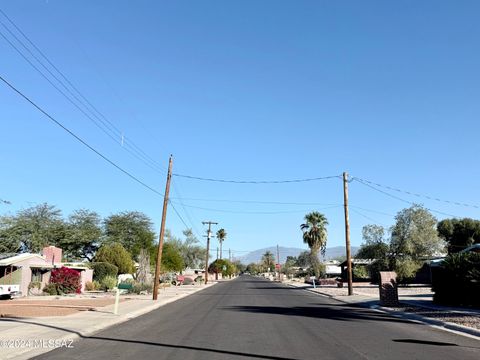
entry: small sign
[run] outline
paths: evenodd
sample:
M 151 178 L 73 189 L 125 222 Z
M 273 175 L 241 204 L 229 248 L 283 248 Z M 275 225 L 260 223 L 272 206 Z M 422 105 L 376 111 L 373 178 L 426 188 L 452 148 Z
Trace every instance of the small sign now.
M 227 270 L 227 267 L 224 265 L 223 264 L 222 270 L 225 271 Z
M 275 266 L 275 268 L 279 270 L 280 268 L 280 264 L 277 263 Z

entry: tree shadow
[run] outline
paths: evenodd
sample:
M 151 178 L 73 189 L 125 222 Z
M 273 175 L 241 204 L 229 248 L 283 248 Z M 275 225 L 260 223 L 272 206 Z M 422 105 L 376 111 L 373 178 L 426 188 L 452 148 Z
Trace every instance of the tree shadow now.
M 457 344 L 453 343 L 441 342 L 431 341 L 412 339 L 394 339 L 391 341 L 401 343 L 408 343 L 424 345 L 444 346 L 460 346 Z
M 195 346 L 191 346 L 180 344 L 173 344 L 129 339 L 113 338 L 93 335 L 91 336 L 87 336 L 78 331 L 65 328 L 53 325 L 43 324 L 37 322 L 24 320 L 13 318 L 1 318 L 0 322 L 4 322 L 7 321 L 17 323 L 23 323 L 57 330 L 76 335 L 82 339 L 87 340 L 95 340 L 118 343 L 136 344 L 184 350 L 198 351 L 210 353 L 224 354 L 234 356 L 246 357 L 271 360 L 298 360 L 293 358 L 289 358 L 267 355 L 242 352 L 218 349 L 213 349 Z M 52 357 L 51 352 L 34 357 L 37 359 L 48 359 Z M 63 348 L 61 349 L 53 350 L 60 352 L 72 350 Z
M 268 314 L 283 316 L 294 316 L 326 319 L 340 321 L 377 321 L 403 323 L 413 323 L 410 320 L 393 317 L 380 312 L 376 312 L 369 309 L 358 307 L 350 307 L 343 305 L 336 305 L 332 304 L 327 306 L 323 304 L 320 306 L 296 306 L 292 307 L 270 306 L 236 306 L 224 307 L 221 309 L 228 311 L 233 311 Z

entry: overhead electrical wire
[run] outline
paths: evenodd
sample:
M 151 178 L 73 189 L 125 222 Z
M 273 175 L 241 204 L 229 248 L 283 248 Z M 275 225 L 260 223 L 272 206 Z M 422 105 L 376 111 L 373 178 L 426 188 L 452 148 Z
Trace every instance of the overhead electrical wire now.
M 173 176 L 195 180 L 213 182 L 227 183 L 240 184 L 275 184 L 294 183 L 307 182 L 323 180 L 337 178 L 341 178 L 341 175 L 336 175 L 320 177 L 299 179 L 283 180 L 234 180 L 228 179 L 208 178 L 193 176 L 182 174 L 173 173 L 172 176 Z
M 378 187 L 383 188 L 397 192 L 422 198 L 439 202 L 446 203 L 454 205 L 479 209 L 480 207 L 479 205 L 465 203 L 461 202 L 442 199 L 435 197 L 418 193 L 413 192 L 404 190 L 386 185 L 381 184 L 357 177 L 352 177 L 352 179 L 365 184 L 369 184 Z
M 321 206 L 325 206 L 336 205 L 336 204 L 329 203 L 307 202 L 290 202 L 272 201 L 248 200 L 226 199 L 218 199 L 196 198 L 185 198 L 184 196 L 183 201 L 197 201 L 214 202 L 237 203 L 254 204 L 277 205 L 289 205 L 310 206 L 317 205 Z M 175 197 L 171 197 L 171 199 L 176 199 Z
M 83 95 L 73 83 L 68 78 L 33 42 L 13 21 L 5 12 L 0 9 L 0 12 L 10 23 L 26 40 L 38 53 L 60 76 L 56 76 L 35 53 L 0 20 L 0 23 L 17 42 L 68 92 L 69 96 L 61 89 L 40 69 L 14 44 L 0 31 L 0 34 L 9 44 L 14 49 L 43 77 L 61 94 L 74 106 L 112 140 L 133 156 L 144 163 L 151 168 L 161 173 L 165 173 L 165 169 L 144 151 L 134 143 L 124 136 L 122 132 Z M 67 84 L 64 83 L 59 77 L 63 78 Z
M 144 182 L 129 172 L 118 165 L 89 144 L 57 120 L 38 105 L 9 82 L 0 74 L 0 80 L 5 83 L 8 87 L 20 96 L 34 107 L 44 115 L 50 120 L 62 129 L 75 139 L 104 160 L 135 181 L 144 187 L 156 194 L 163 197 L 165 195 L 148 185 Z
M 309 210 L 297 210 L 275 211 L 240 211 L 224 209 L 207 208 L 184 204 L 185 207 L 208 211 L 224 213 L 243 214 L 278 214 L 299 213 L 303 213 Z M 324 210 L 341 207 L 344 205 L 333 205 L 326 207 L 318 209 L 320 210 Z
M 363 185 L 383 194 L 390 197 L 408 204 L 411 205 L 416 205 L 416 203 L 399 197 L 382 190 L 375 187 L 365 182 L 361 181 L 357 178 L 354 178 L 354 180 Z M 430 208 L 424 208 L 432 212 L 451 217 L 455 218 L 459 217 L 458 216 Z

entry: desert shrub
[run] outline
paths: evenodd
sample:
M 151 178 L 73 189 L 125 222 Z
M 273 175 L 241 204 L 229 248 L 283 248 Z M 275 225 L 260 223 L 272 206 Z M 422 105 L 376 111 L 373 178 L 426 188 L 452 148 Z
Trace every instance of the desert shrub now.
M 90 265 L 93 270 L 93 279 L 98 281 L 100 282 L 104 277 L 109 276 L 116 277 L 118 273 L 118 267 L 112 264 L 104 262 L 97 262 Z
M 434 292 L 434 301 L 438 303 L 452 305 L 475 306 L 480 306 L 480 253 L 456 253 L 450 255 L 442 262 L 441 267 L 435 269 L 433 275 L 432 289 Z
M 140 293 L 145 291 L 151 293 L 152 293 L 153 289 L 153 284 L 151 283 L 147 283 L 133 282 L 133 286 L 129 291 L 129 293 L 140 294 Z
M 114 276 L 104 276 L 100 281 L 100 287 L 105 291 L 111 290 L 117 286 L 117 278 Z
M 390 269 L 388 261 L 386 258 L 381 258 L 383 259 L 378 259 L 369 265 L 369 271 L 371 278 L 371 282 L 377 285 L 380 281 L 380 271 L 389 271 Z
M 48 285 L 47 283 L 43 289 L 43 292 L 49 295 L 57 295 L 59 294 L 57 289 L 57 285 L 53 283 L 49 283 Z
M 412 259 L 408 258 L 395 259 L 394 269 L 397 274 L 397 281 L 400 283 L 409 283 L 413 281 L 417 272 L 421 267 L 422 263 Z
M 50 284 L 56 284 L 57 294 L 81 293 L 81 289 L 80 272 L 66 267 L 62 267 L 51 271 Z
M 368 280 L 370 277 L 369 270 L 368 272 L 367 266 L 361 265 L 357 265 L 352 268 L 353 281 Z
M 91 282 L 89 281 L 85 283 L 85 290 L 87 291 L 91 291 L 98 290 L 97 286 L 96 288 L 96 284 L 95 282 Z

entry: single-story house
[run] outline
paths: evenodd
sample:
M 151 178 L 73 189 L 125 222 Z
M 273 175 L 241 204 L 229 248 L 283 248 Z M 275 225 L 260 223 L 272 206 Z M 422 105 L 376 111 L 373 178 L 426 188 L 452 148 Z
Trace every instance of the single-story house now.
M 0 284 L 5 284 L 20 285 L 20 292 L 23 297 L 29 295 L 29 287 L 30 283 L 40 283 L 42 288 L 49 282 L 52 269 L 66 266 L 61 262 L 62 258 L 62 249 L 52 246 L 43 248 L 41 255 L 29 253 L 15 254 L 0 254 Z M 93 275 L 93 270 L 81 264 L 67 264 L 67 267 L 74 269 L 80 272 L 81 280 L 81 290 L 84 291 L 86 282 L 92 281 Z

